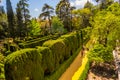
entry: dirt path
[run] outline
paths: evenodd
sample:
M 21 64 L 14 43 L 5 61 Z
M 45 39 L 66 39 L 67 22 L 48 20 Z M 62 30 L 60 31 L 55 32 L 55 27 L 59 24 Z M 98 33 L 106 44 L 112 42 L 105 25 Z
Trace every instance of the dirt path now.
M 60 80 L 72 80 L 72 77 L 74 74 L 78 69 L 81 65 L 82 60 L 81 53 L 80 51 L 79 53 L 72 63 L 69 67 L 63 74 L 59 79 Z

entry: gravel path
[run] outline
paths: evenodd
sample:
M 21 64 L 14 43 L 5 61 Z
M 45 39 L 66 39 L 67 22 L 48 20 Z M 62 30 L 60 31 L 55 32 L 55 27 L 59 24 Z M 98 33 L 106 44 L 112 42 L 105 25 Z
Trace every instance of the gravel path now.
M 82 60 L 81 53 L 80 51 L 79 53 L 72 63 L 69 67 L 63 74 L 59 79 L 60 80 L 72 80 L 72 77 L 74 74 L 78 69 L 81 65 Z

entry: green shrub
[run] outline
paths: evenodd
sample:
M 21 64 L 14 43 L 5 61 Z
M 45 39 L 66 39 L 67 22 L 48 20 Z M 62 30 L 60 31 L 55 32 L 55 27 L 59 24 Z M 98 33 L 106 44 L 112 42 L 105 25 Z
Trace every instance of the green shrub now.
M 60 35 L 49 35 L 51 36 L 46 36 L 41 38 L 35 39 L 21 43 L 19 43 L 19 46 L 22 48 L 34 48 L 36 46 L 42 46 L 42 44 L 46 41 L 50 39 L 55 39 Z
M 45 76 L 45 80 L 58 80 L 59 78 L 65 71 L 70 65 L 78 54 L 80 52 L 81 48 L 81 46 L 70 58 L 66 60 L 61 64 L 60 65 L 57 69 L 58 70 L 54 70 L 56 71 L 52 74 L 48 76 Z
M 4 59 L 3 53 L 2 55 L 0 52 L 0 63 L 3 63 Z
M 105 62 L 111 62 L 113 59 L 112 51 L 111 47 L 107 46 L 106 48 L 103 44 L 95 44 L 91 50 L 90 51 L 88 55 L 88 57 L 91 62 L 96 62 L 94 63 L 99 64 Z
M 45 77 L 44 76 L 54 75 L 54 78 L 49 79 L 52 80 L 57 80 L 60 76 L 70 64 L 72 62 L 73 58 L 74 55 L 74 59 L 77 54 L 74 54 L 78 48 L 79 47 L 80 39 L 80 33 L 75 32 L 71 32 L 73 33 L 67 34 L 65 35 L 60 37 L 60 38 L 56 40 L 51 40 L 44 42 L 42 47 L 39 46 L 40 45 L 40 41 L 45 41 L 43 40 L 51 39 L 55 38 L 56 39 L 56 36 L 55 36 L 51 38 L 46 38 L 34 41 L 28 42 L 23 43 L 22 46 L 27 47 L 33 47 L 37 46 L 36 48 L 31 48 L 25 49 L 18 51 L 15 52 L 9 55 L 5 58 L 5 68 L 4 66 L 5 72 L 5 76 L 7 80 L 27 80 L 25 79 L 32 80 L 44 80 Z M 66 61 L 66 58 L 69 62 L 67 63 L 62 62 L 65 61 Z M 59 67 L 64 64 L 65 64 L 67 65 L 62 66 L 62 68 Z M 45 80 L 49 80 L 47 77 Z
M 59 38 L 64 39 L 66 39 L 67 40 L 69 44 L 71 56 L 77 49 L 78 47 L 78 40 L 76 34 L 76 32 L 72 32 L 72 33 L 64 35 Z M 66 42 L 66 44 L 67 44 L 67 43 Z M 69 52 L 69 51 L 68 50 L 68 52 Z
M 60 63 L 62 63 L 64 59 L 65 49 L 65 45 L 63 41 L 59 39 L 55 40 L 51 40 L 47 41 L 42 45 L 45 47 L 49 47 L 52 52 L 53 57 L 55 62 L 54 65 L 55 63 L 55 68 L 57 68 L 58 67 Z
M 42 54 L 42 67 L 44 71 L 45 76 L 47 74 L 49 74 L 53 72 L 55 68 L 54 67 L 54 63 L 55 63 L 51 50 L 47 47 L 43 47 L 37 46 L 37 48 L 38 52 Z
M 3 79 L 1 80 L 5 80 L 4 71 L 4 64 L 0 63 L 0 80 Z
M 4 66 L 5 72 L 5 76 L 7 80 L 25 80 L 26 78 L 27 77 L 28 77 L 34 80 L 43 80 L 43 71 L 41 67 L 41 61 L 42 57 L 40 53 L 37 53 L 39 52 L 35 49 L 29 48 L 30 49 L 25 49 L 18 51 L 15 52 L 9 55 L 4 59 L 6 59 L 5 62 L 5 68 Z

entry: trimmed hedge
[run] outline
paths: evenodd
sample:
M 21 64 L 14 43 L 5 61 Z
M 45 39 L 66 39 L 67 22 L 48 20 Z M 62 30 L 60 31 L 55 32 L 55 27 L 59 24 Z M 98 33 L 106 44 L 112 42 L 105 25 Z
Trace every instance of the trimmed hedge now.
M 4 69 L 4 64 L 0 63 L 0 80 L 5 80 Z
M 54 63 L 54 58 L 51 51 L 48 47 L 43 47 L 37 46 L 37 48 L 38 52 L 42 54 L 42 65 L 41 65 L 44 71 L 45 76 L 46 75 L 51 73 L 55 70 Z
M 55 39 L 59 37 L 59 35 L 49 35 L 51 36 L 46 36 L 41 38 L 35 39 L 21 43 L 19 43 L 20 48 L 34 48 L 36 46 L 42 46 L 42 44 L 46 41 L 50 39 Z
M 65 67 L 65 64 L 63 68 L 61 68 L 63 71 L 58 71 L 58 73 L 57 74 L 56 72 L 65 61 L 71 58 L 70 56 L 75 55 L 77 54 L 73 54 L 78 50 L 80 43 L 81 45 L 80 39 L 80 33 L 78 32 L 73 32 L 69 34 L 67 34 L 62 36 L 56 40 L 51 40 L 44 42 L 42 47 L 38 46 L 39 45 L 38 42 L 35 42 L 36 45 L 33 46 L 37 48 L 33 48 L 23 49 L 19 51 L 14 52 L 6 57 L 5 64 L 5 68 L 4 66 L 5 71 L 5 75 L 7 80 L 23 80 L 27 79 L 38 80 L 44 80 L 46 75 L 47 76 L 48 76 L 55 73 L 54 79 L 49 79 L 52 80 L 56 79 L 62 74 L 61 72 L 64 72 L 64 70 L 62 69 L 67 67 L 66 66 L 68 66 L 68 63 Z M 33 45 L 32 41 L 30 45 Z M 71 62 L 73 61 L 71 60 L 70 60 Z M 61 73 L 59 75 L 59 72 Z M 70 65 L 70 62 L 69 63 Z
M 45 76 L 45 80 L 59 80 L 59 78 L 70 65 L 78 54 L 80 52 L 81 48 L 81 46 L 70 58 L 66 60 L 61 64 L 60 65 L 54 73 L 48 76 Z
M 72 32 L 72 33 L 65 35 L 61 36 L 60 39 L 65 39 L 66 40 L 65 43 L 67 46 L 68 47 L 70 48 L 68 51 L 71 55 L 77 50 L 80 44 L 80 37 L 79 39 L 80 35 L 78 32 Z M 69 52 L 69 50 L 70 50 L 70 51 Z
M 18 51 L 15 52 L 11 54 L 6 57 L 4 69 L 5 69 L 5 74 L 6 80 L 25 80 L 27 78 L 35 80 L 43 80 L 43 75 L 44 77 L 43 71 L 41 67 L 41 60 L 42 58 L 41 53 L 40 55 L 36 49 L 32 49 L 32 48 L 30 49 L 25 49 Z
M 59 39 L 55 40 L 51 40 L 47 41 L 42 45 L 45 47 L 49 47 L 52 52 L 52 54 L 54 61 L 53 63 L 55 68 L 56 69 L 59 65 L 60 64 L 64 61 L 65 49 L 65 45 L 63 41 Z

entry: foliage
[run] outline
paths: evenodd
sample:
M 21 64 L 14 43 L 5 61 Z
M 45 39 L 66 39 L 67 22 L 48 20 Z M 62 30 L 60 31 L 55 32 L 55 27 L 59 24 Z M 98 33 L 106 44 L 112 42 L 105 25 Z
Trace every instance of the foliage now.
M 63 34 L 65 31 L 63 23 L 62 23 L 58 17 L 53 17 L 52 20 L 52 33 L 56 33 Z
M 57 15 L 63 23 L 66 30 L 69 31 L 70 31 L 70 22 L 69 24 L 70 20 L 70 14 L 71 10 L 69 1 L 63 0 L 62 0 L 57 4 L 56 9 L 56 13 Z
M 3 63 L 4 59 L 3 53 L 2 55 L 0 52 L 0 63 Z
M 3 80 L 5 79 L 4 70 L 4 64 L 2 63 L 0 63 L 0 79 L 4 79 Z
M 43 9 L 42 7 L 42 12 L 39 16 L 40 19 L 42 19 L 42 18 L 46 20 L 47 21 L 48 19 L 49 25 L 50 26 L 47 26 L 47 22 L 45 25 L 45 27 L 50 27 L 49 28 L 49 33 L 51 33 L 51 19 L 54 8 L 47 4 L 44 4 Z
M 89 8 L 91 10 L 93 8 L 93 4 L 88 1 L 87 1 L 85 5 L 84 4 L 84 8 Z
M 43 71 L 43 70 L 41 66 L 42 55 L 39 53 L 38 52 L 36 49 L 28 48 L 30 49 L 24 49 L 13 53 L 9 55 L 5 58 L 5 68 L 4 66 L 5 72 L 5 76 L 7 80 L 25 80 L 27 76 L 28 77 L 31 78 L 29 79 L 38 80 L 43 80 L 43 74 L 44 76 Z
M 16 24 L 15 19 L 12 7 L 10 0 L 6 0 L 6 4 L 7 12 L 8 25 L 9 29 L 8 27 L 9 34 L 9 37 L 15 37 L 15 33 L 16 29 L 15 31 L 16 26 L 15 22 Z
M 105 47 L 101 44 L 95 44 L 94 46 L 90 51 L 88 55 L 89 60 L 96 63 L 97 64 L 104 62 L 111 62 L 113 59 L 112 53 L 112 49 L 109 47 Z
M 92 27 L 87 27 L 81 30 L 83 34 L 85 39 L 90 38 L 92 29 Z
M 31 40 L 25 42 L 19 43 L 20 48 L 33 48 L 37 46 L 42 46 L 42 44 L 46 41 L 50 39 L 55 39 L 59 37 L 59 35 L 49 35 L 44 37 L 43 37 Z
M 40 30 L 41 32 L 40 25 L 37 21 L 36 19 L 32 19 L 30 22 L 29 27 L 30 28 L 29 35 L 32 36 L 36 36 L 40 35 Z
M 108 8 L 108 6 L 109 6 L 115 1 L 113 0 L 98 0 L 100 1 L 100 5 L 99 5 L 101 10 L 104 9 Z
M 56 39 L 58 40 L 50 40 L 44 43 L 43 46 L 48 47 L 49 47 L 52 52 L 53 58 L 54 58 L 54 62 L 53 63 L 55 68 L 53 69 L 56 69 L 60 64 L 61 63 L 63 62 L 65 53 L 65 44 L 62 40 Z
M 92 13 L 90 9 L 88 8 L 84 8 L 82 9 L 74 10 L 73 13 L 75 16 L 76 21 L 75 19 L 76 22 L 73 23 L 74 24 L 75 23 L 76 28 L 78 29 L 82 29 L 88 27 L 86 26 L 90 26 L 90 25 L 89 21 L 91 16 L 92 16 Z M 74 18 L 73 17 L 73 19 L 74 19 Z
M 23 37 L 28 36 L 29 29 L 29 25 L 28 25 L 30 21 L 30 17 L 28 8 L 29 6 L 29 4 L 27 2 L 30 0 L 20 0 L 17 4 L 16 13 L 17 11 L 17 29 L 19 37 Z
M 114 3 L 106 9 L 108 10 L 106 11 L 109 11 L 113 14 L 117 16 L 119 16 L 120 14 L 120 9 L 119 11 L 120 7 L 119 3 L 116 2 Z
M 81 28 L 82 20 L 80 16 L 74 16 L 72 19 L 72 26 L 73 30 L 79 30 Z M 77 13 L 73 12 L 73 15 Z
M 92 38 L 96 38 L 97 39 L 99 43 L 106 45 L 111 41 L 113 42 L 117 39 L 119 39 L 119 36 L 120 32 L 119 34 L 120 26 L 119 28 L 120 24 L 120 20 L 119 16 L 116 16 L 110 12 L 108 12 L 104 10 L 99 12 L 94 16 L 92 23 L 91 21 L 91 23 L 93 27 L 92 33 L 91 37 L 92 35 Z M 111 45 L 115 44 L 113 43 L 114 44 L 109 44 Z
M 48 76 L 48 74 L 50 75 L 55 71 L 57 70 L 62 63 L 69 58 L 70 58 L 70 62 L 69 60 L 66 66 L 65 65 L 57 72 L 61 74 L 58 74 L 55 72 L 54 77 L 51 79 L 53 80 L 53 78 L 58 79 L 58 77 L 62 74 L 63 70 L 65 70 L 71 62 L 72 59 L 73 61 L 73 58 L 69 57 L 73 55 L 75 59 L 75 55 L 79 54 L 77 53 L 79 52 L 75 53 L 76 51 L 79 47 L 79 38 L 80 34 L 76 32 L 71 32 L 73 33 L 67 34 L 56 40 L 52 40 L 46 41 L 43 45 L 43 47 L 37 46 L 39 47 L 33 48 L 21 49 L 21 50 L 14 52 L 6 57 L 5 60 L 5 75 L 6 79 L 13 80 L 25 80 L 27 78 L 35 80 L 44 80 L 45 77 L 43 76 Z
M 44 71 L 44 74 L 47 75 L 52 73 L 55 69 L 54 64 L 55 66 L 54 61 L 54 57 L 51 50 L 49 50 L 51 49 L 47 47 L 43 47 L 37 46 L 37 48 L 38 52 L 42 54 L 42 67 Z
M 70 65 L 78 54 L 81 49 L 81 46 L 72 56 L 61 64 L 60 65 L 56 71 L 52 74 L 48 76 L 45 77 L 45 80 L 58 80 L 60 77 L 64 72 Z
M 67 49 L 66 53 L 70 53 L 71 56 L 74 52 L 75 52 L 78 47 L 79 43 L 78 44 L 79 39 L 76 32 L 72 32 L 72 33 L 65 35 L 64 35 L 59 38 L 64 39 L 66 39 L 64 41 L 67 46 L 68 49 Z M 67 56 L 68 56 L 68 55 L 67 54 Z

